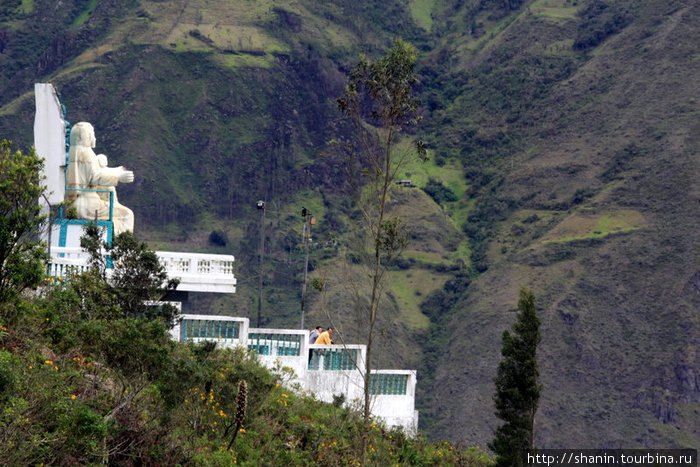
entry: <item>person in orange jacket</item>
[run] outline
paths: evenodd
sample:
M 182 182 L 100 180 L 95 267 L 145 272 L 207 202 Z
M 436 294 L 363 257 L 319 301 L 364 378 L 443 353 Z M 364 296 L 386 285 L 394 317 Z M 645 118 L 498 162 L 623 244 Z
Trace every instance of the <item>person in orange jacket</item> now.
M 317 345 L 329 345 L 333 344 L 333 341 L 331 340 L 332 328 L 329 327 L 326 331 L 322 332 L 316 340 L 315 343 Z

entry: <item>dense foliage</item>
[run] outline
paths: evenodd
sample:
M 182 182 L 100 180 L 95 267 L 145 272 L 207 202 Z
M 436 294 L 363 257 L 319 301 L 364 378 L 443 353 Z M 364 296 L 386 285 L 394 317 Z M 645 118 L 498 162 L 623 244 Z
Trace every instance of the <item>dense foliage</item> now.
M 443 185 L 439 180 L 432 178 L 431 177 L 426 185 L 423 189 L 437 204 L 441 204 L 447 202 L 452 202 L 458 199 L 454 193 L 450 188 Z
M 577 36 L 574 41 L 573 48 L 579 50 L 587 50 L 601 43 L 608 37 L 619 32 L 630 22 L 630 18 L 619 5 L 611 2 L 607 2 L 600 0 L 594 0 L 587 4 L 580 14 L 582 21 L 578 28 Z
M 46 218 L 41 212 L 39 199 L 43 192 L 39 173 L 43 165 L 43 160 L 32 150 L 25 153 L 13 149 L 11 142 L 3 139 L 0 143 L 0 319 L 11 321 L 15 318 L 14 301 L 25 288 L 37 286 L 43 277 L 43 263 L 45 256 L 45 247 L 36 239 Z
M 90 254 L 91 269 L 87 274 L 103 284 L 106 290 L 99 290 L 103 297 L 111 297 L 122 316 L 144 318 L 162 318 L 169 329 L 175 324 L 177 309 L 170 304 L 163 302 L 169 292 L 174 291 L 179 283 L 178 279 L 168 279 L 165 268 L 160 262 L 155 252 L 149 249 L 146 243 L 139 241 L 132 232 L 124 232 L 118 235 L 111 244 L 102 241 L 100 228 L 92 222 L 85 226 L 85 234 L 81 239 L 81 247 Z M 107 260 L 114 265 L 109 281 L 105 281 L 106 276 Z
M 79 464 L 138 465 L 359 465 L 362 454 L 360 439 L 365 430 L 359 412 L 317 402 L 313 396 L 284 385 L 289 375 L 282 368 L 276 377 L 258 364 L 254 356 L 243 349 L 221 350 L 210 344 L 186 344 L 170 340 L 163 320 L 127 317 L 94 310 L 101 305 L 92 301 L 93 316 L 86 316 L 75 303 L 76 287 L 85 287 L 85 277 L 77 276 L 67 280 L 47 282 L 38 298 L 22 301 L 20 318 L 11 325 L 0 325 L 0 461 L 5 465 L 75 465 Z M 489 465 L 488 454 L 478 449 L 461 450 L 447 443 L 430 444 L 372 422 L 368 433 L 368 462 L 374 465 Z M 245 416 L 237 417 L 241 387 L 247 387 Z

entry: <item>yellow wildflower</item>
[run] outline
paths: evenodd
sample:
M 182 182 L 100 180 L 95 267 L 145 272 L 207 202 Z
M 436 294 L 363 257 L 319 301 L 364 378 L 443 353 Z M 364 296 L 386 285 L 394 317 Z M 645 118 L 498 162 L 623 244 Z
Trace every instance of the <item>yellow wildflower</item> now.
M 74 393 L 72 396 L 71 394 L 71 399 L 73 400 L 77 398 L 77 397 Z

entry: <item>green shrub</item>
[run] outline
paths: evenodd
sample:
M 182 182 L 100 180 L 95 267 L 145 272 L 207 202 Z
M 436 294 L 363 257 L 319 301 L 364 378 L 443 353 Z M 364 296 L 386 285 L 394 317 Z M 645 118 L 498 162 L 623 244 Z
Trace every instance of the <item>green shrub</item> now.
M 450 188 L 445 186 L 438 180 L 432 177 L 431 177 L 423 189 L 425 193 L 429 195 L 437 204 L 442 204 L 446 202 L 452 202 L 457 201 L 458 198 Z
M 11 395 L 14 388 L 14 375 L 11 370 L 10 363 L 12 356 L 9 352 L 2 350 L 0 353 L 0 403 L 5 402 Z
M 229 241 L 228 236 L 226 232 L 222 230 L 215 230 L 210 233 L 209 238 L 209 243 L 216 246 L 223 247 L 227 246 Z
M 586 50 L 596 46 L 602 42 L 608 37 L 619 32 L 630 23 L 630 18 L 621 9 L 619 5 L 615 4 L 609 4 L 601 0 L 594 0 L 587 5 L 580 13 L 582 20 L 578 28 L 577 35 L 572 46 L 576 50 Z

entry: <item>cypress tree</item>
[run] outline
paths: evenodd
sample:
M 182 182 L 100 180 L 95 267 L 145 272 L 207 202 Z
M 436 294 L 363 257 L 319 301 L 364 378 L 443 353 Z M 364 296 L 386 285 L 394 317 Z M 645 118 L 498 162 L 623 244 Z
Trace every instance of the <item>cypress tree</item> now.
M 489 445 L 496 455 L 496 466 L 523 466 L 523 451 L 534 448 L 534 422 L 541 389 L 538 383 L 539 376 L 536 353 L 541 337 L 539 329 L 540 321 L 536 314 L 534 294 L 530 291 L 521 287 L 519 300 L 517 319 L 512 328 L 512 333 L 507 330 L 503 332 L 501 353 L 502 357 L 494 383 L 496 387 L 494 398 L 496 414 L 504 423 L 495 430 L 493 440 Z

